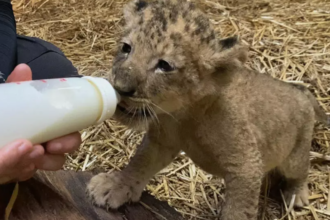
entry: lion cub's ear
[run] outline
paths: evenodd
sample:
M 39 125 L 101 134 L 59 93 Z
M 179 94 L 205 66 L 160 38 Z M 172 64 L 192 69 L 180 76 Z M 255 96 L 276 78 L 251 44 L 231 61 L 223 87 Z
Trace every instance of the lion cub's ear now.
M 131 27 L 135 23 L 137 18 L 138 18 L 139 13 L 141 13 L 148 5 L 148 1 L 146 0 L 132 0 L 125 5 L 123 10 L 123 14 L 126 24 L 127 27 Z
M 237 36 L 227 38 L 219 40 L 218 39 L 218 43 L 217 47 L 213 48 L 209 48 L 203 55 L 203 63 L 205 68 L 211 71 L 212 71 L 219 68 L 226 68 L 224 69 L 230 68 L 236 66 L 245 64 L 248 58 L 248 47 L 241 44 Z
M 235 37 L 231 37 L 219 40 L 219 43 L 221 47 L 220 53 L 222 52 L 221 58 L 222 57 L 229 56 L 235 59 L 237 59 L 244 64 L 247 61 L 248 57 L 248 53 L 247 55 L 248 49 L 247 47 L 240 44 L 237 36 L 233 36 Z

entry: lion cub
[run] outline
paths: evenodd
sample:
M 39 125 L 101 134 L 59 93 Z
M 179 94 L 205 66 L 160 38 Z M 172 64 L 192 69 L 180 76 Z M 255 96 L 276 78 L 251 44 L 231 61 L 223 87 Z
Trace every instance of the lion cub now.
M 145 186 L 154 175 L 169 164 L 177 155 L 182 150 L 199 166 L 209 173 L 223 177 L 226 183 L 226 201 L 220 216 L 222 220 L 256 220 L 259 193 L 263 176 L 271 170 L 279 170 L 287 179 L 289 184 L 284 191 L 289 201 L 295 195 L 295 206 L 303 206 L 308 204 L 308 189 L 306 181 L 309 167 L 309 153 L 315 119 L 326 123 L 326 115 L 322 112 L 309 90 L 274 79 L 270 76 L 254 72 L 243 65 L 246 60 L 246 49 L 238 43 L 237 38 L 218 39 L 208 20 L 200 10 L 196 9 L 192 3 L 181 0 L 165 0 L 151 1 L 135 0 L 126 5 L 124 12 L 126 28 L 117 53 L 113 62 L 113 69 L 109 80 L 123 98 L 115 114 L 115 118 L 128 126 L 138 129 L 149 129 L 146 137 L 129 164 L 123 171 L 109 174 L 104 173 L 93 177 L 88 186 L 88 193 L 97 205 L 105 207 L 116 208 L 129 201 L 138 201 Z

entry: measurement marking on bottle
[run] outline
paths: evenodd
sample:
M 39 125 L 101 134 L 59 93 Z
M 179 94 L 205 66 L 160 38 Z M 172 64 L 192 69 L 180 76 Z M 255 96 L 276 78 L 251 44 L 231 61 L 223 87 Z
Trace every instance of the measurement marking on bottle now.
M 20 82 L 16 82 L 17 86 L 18 85 L 22 84 Z
M 59 80 L 62 82 L 65 82 L 67 80 L 63 78 Z
M 48 82 L 45 80 L 41 80 L 41 82 L 46 83 Z

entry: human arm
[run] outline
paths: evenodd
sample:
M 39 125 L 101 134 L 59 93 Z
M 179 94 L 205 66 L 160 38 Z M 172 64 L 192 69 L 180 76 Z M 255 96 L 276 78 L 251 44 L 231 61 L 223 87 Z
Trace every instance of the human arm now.
M 16 38 L 16 26 L 15 19 L 12 7 L 10 0 L 0 0 L 0 83 L 5 81 L 8 76 L 13 70 L 15 66 L 16 60 L 16 53 L 17 49 Z

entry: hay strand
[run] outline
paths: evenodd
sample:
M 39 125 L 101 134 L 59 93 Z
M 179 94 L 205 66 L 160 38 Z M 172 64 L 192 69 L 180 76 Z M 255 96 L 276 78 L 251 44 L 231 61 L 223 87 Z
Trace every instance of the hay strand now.
M 217 32 L 221 38 L 238 34 L 244 43 L 250 46 L 250 58 L 247 64 L 260 72 L 290 82 L 304 84 L 314 93 L 323 109 L 330 112 L 330 3 L 326 0 L 256 0 L 252 1 L 232 0 L 194 0 L 209 17 L 214 25 Z M 110 71 L 113 54 L 119 35 L 122 31 L 122 9 L 127 0 L 51 0 L 13 0 L 19 34 L 38 37 L 51 42 L 62 49 L 67 56 L 79 70 L 80 74 L 106 77 Z M 147 190 L 154 194 L 157 198 L 167 201 L 188 219 L 203 219 L 207 220 L 216 219 L 224 199 L 224 190 L 225 186 L 223 180 L 208 174 L 195 165 L 182 153 L 173 163 L 154 177 L 147 186 Z M 100 125 L 82 130 L 83 143 L 78 151 L 69 155 L 64 168 L 72 170 L 91 170 L 95 168 L 101 168 L 109 171 L 118 170 L 127 165 L 129 159 L 134 153 L 137 145 L 141 142 L 143 134 L 131 131 L 114 121 L 110 120 Z M 295 212 L 293 217 L 300 220 L 321 219 L 329 219 L 329 172 L 330 150 L 329 145 L 330 131 L 319 124 L 315 130 L 311 155 L 313 162 L 309 176 L 309 184 L 312 204 L 303 211 Z M 286 211 L 282 204 L 264 197 L 265 202 L 261 201 L 262 219 L 269 220 L 291 218 L 291 214 L 285 217 Z

